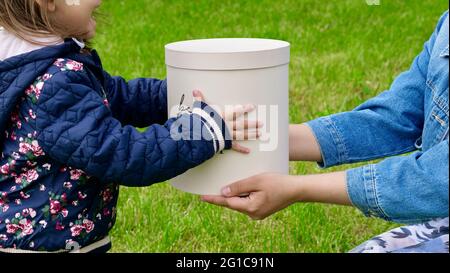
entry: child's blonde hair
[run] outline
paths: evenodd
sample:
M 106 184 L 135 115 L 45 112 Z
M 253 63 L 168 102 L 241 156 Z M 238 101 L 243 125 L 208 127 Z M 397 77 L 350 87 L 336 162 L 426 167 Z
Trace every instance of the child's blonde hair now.
M 5 29 L 19 37 L 32 43 L 39 44 L 35 38 L 51 35 L 55 35 L 64 38 L 63 30 L 52 23 L 48 15 L 48 12 L 46 8 L 47 0 L 42 0 L 41 5 L 35 0 L 0 0 L 0 26 L 4 27 Z

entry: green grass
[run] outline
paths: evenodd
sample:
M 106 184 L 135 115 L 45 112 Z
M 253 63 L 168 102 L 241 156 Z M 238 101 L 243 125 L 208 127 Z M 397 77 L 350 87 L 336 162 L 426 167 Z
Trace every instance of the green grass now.
M 287 40 L 292 44 L 292 58 L 290 77 L 290 123 L 299 123 L 336 112 L 350 110 L 365 100 L 376 95 L 387 88 L 398 73 L 408 68 L 414 56 L 420 52 L 424 42 L 428 39 L 443 11 L 449 7 L 446 1 L 423 0 L 405 1 L 381 0 L 381 6 L 367 6 L 364 0 L 333 1 L 303 0 L 154 0 L 135 0 L 131 1 L 105 0 L 102 9 L 106 19 L 94 43 L 102 58 L 106 70 L 113 74 L 121 75 L 129 79 L 136 77 L 165 77 L 164 45 L 170 42 L 198 38 L 229 37 L 260 37 Z M 167 184 L 159 184 L 148 188 L 134 189 L 122 187 L 119 201 L 117 222 L 112 232 L 113 252 L 344 252 L 375 235 L 396 225 L 376 219 L 366 219 L 354 208 L 314 204 L 297 204 L 263 221 L 257 222 L 237 213 L 202 203 L 194 196 L 177 191 Z M 300 175 L 320 172 L 313 163 L 291 163 L 291 173 Z M 333 167 L 330 171 L 346 169 L 354 166 Z

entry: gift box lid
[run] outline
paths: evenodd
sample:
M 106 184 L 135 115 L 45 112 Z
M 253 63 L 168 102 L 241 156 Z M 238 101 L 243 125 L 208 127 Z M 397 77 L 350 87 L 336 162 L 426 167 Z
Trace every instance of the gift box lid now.
M 206 39 L 177 42 L 166 45 L 165 49 L 166 53 L 166 65 L 173 67 L 194 70 L 237 70 L 258 69 L 278 66 L 288 64 L 290 60 L 290 44 L 284 41 L 267 39 L 243 38 L 223 38 L 219 39 Z

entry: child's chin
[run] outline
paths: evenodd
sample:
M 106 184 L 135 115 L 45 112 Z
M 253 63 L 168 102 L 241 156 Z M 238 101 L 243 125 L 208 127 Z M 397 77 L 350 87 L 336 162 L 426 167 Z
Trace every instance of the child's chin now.
M 93 31 L 88 33 L 84 39 L 85 40 L 89 40 L 94 38 L 96 34 L 96 32 L 94 29 Z
M 96 22 L 92 17 L 91 19 L 88 26 L 88 30 L 84 36 L 86 36 L 82 38 L 86 39 L 90 39 L 94 38 L 94 37 L 96 33 Z
M 83 40 L 89 40 L 94 38 L 96 34 L 96 30 L 95 28 L 87 32 L 80 37 L 79 38 Z

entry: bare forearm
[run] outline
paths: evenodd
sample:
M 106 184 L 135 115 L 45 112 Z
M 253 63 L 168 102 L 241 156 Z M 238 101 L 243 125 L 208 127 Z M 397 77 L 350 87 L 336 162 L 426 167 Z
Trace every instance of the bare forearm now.
M 295 200 L 299 202 L 315 202 L 345 205 L 352 205 L 347 192 L 346 172 L 336 172 L 330 173 L 313 175 L 291 176 L 289 178 L 294 186 Z M 320 162 L 323 160 L 321 154 L 320 147 L 312 130 L 305 124 L 301 124 L 297 125 L 290 125 L 289 138 L 290 136 L 290 161 L 311 161 Z
M 298 202 L 315 202 L 344 205 L 352 205 L 347 192 L 346 179 L 346 172 L 335 172 L 331 173 L 314 175 L 296 176 L 290 176 L 291 181 L 295 186 L 295 200 Z
M 322 162 L 322 156 L 320 151 L 320 147 L 311 129 L 307 125 L 303 124 L 296 125 L 290 125 L 289 133 L 290 149 L 290 161 L 309 161 Z

